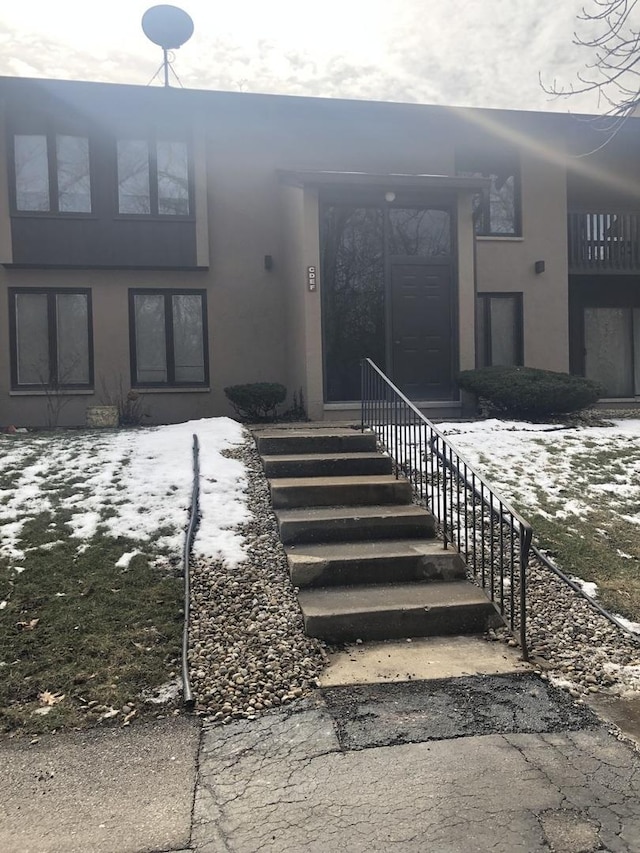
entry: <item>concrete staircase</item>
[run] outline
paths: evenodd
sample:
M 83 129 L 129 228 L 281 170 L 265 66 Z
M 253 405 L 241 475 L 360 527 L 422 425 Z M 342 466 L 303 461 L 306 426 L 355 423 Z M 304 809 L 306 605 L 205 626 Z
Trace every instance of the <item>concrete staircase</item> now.
M 306 634 L 335 642 L 455 634 L 479 633 L 502 622 L 497 612 L 482 591 L 466 579 L 464 562 L 453 548 L 444 550 L 442 541 L 435 538 L 435 520 L 431 513 L 413 503 L 410 482 L 393 476 L 391 459 L 377 451 L 375 435 L 348 428 L 283 428 L 257 432 L 256 441 L 271 488 L 271 498 L 288 559 L 292 582 L 298 589 Z

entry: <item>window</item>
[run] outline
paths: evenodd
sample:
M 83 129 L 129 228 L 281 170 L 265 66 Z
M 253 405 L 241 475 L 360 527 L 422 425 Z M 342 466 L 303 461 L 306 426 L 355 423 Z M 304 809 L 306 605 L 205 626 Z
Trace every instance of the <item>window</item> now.
M 457 157 L 456 162 L 457 173 L 464 176 L 489 178 L 491 182 L 488 193 L 478 194 L 474 200 L 474 212 L 476 219 L 476 233 L 480 236 L 521 236 L 520 209 L 520 184 L 519 167 L 513 155 L 496 154 L 490 155 L 467 154 Z
M 118 140 L 117 146 L 118 194 L 118 210 L 120 214 L 172 216 L 189 216 L 191 211 L 190 200 L 188 150 L 186 142 L 172 141 L 159 141 L 151 145 L 145 140 Z
M 57 134 L 15 134 L 14 139 L 15 192 L 15 207 L 19 212 L 90 213 L 92 208 L 90 175 L 89 142 L 88 137 Z
M 130 290 L 130 325 L 132 372 L 132 383 L 137 386 L 195 386 L 208 384 L 208 365 L 206 319 L 206 295 L 204 291 L 184 290 L 175 291 L 163 290 Z
M 486 293 L 478 295 L 478 367 L 523 365 L 523 319 L 522 294 Z
M 91 387 L 93 382 L 91 312 L 91 298 L 89 290 L 54 289 L 40 289 L 26 288 L 9 290 L 12 386 L 17 389 L 24 388 L 59 388 L 66 389 Z

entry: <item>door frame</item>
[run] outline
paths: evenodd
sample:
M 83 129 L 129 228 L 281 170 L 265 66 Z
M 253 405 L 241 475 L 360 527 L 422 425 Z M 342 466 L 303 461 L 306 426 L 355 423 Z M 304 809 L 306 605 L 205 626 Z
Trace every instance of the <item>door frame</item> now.
M 445 196 L 431 193 L 427 199 L 424 192 L 400 192 L 393 202 L 384 202 L 384 191 L 387 187 L 380 187 L 373 193 L 343 193 L 329 194 L 319 199 L 319 240 L 321 255 L 323 242 L 322 212 L 326 207 L 337 206 L 379 208 L 383 215 L 384 298 L 385 302 L 385 344 L 386 372 L 394 382 L 393 367 L 392 339 L 393 327 L 391 293 L 392 285 L 391 272 L 393 263 L 441 266 L 448 266 L 450 270 L 450 285 L 451 389 L 448 397 L 443 398 L 442 402 L 460 399 L 460 395 L 455 380 L 460 365 L 459 282 L 458 209 L 457 198 L 449 193 Z M 388 249 L 390 242 L 390 222 L 388 210 L 395 209 L 443 210 L 449 214 L 450 252 L 448 256 L 439 257 L 391 255 Z M 327 401 L 327 360 L 324 325 L 324 305 L 321 313 L 322 333 L 323 398 L 325 404 L 346 403 L 359 401 Z M 324 272 L 321 268 L 321 283 L 323 291 L 325 286 Z

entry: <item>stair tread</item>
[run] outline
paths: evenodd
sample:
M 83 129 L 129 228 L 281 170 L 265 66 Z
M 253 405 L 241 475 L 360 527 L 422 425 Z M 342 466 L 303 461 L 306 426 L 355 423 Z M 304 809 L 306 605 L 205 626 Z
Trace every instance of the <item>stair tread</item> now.
M 352 519 L 384 517 L 389 518 L 413 518 L 432 517 L 431 513 L 427 510 L 414 504 L 398 504 L 396 505 L 372 505 L 338 506 L 287 509 L 276 509 L 276 515 L 280 521 L 329 520 L 345 518 Z
M 299 591 L 298 599 L 305 616 L 341 615 L 353 613 L 382 612 L 397 610 L 418 610 L 427 608 L 444 607 L 473 606 L 492 607 L 487 597 L 480 588 L 468 581 L 463 580 L 455 583 L 443 582 L 364 585 L 344 587 L 330 587 L 306 588 Z
M 297 454 L 266 454 L 262 455 L 263 462 L 287 462 L 291 463 L 300 462 L 312 462 L 331 461 L 342 462 L 348 460 L 366 460 L 384 458 L 388 458 L 384 455 L 376 451 L 350 451 L 345 453 L 335 452 L 307 453 Z
M 324 486 L 337 486 L 380 485 L 403 484 L 409 482 L 403 478 L 397 478 L 392 474 L 360 474 L 356 475 L 331 475 L 276 478 L 271 482 L 272 488 L 287 488 L 308 486 L 320 488 Z
M 357 436 L 363 435 L 361 430 L 349 428 L 322 428 L 300 429 L 295 428 L 291 429 L 282 428 L 280 429 L 267 430 L 256 432 L 256 439 L 269 438 L 269 439 L 289 437 L 307 438 L 320 437 L 332 437 Z M 365 430 L 364 435 L 371 435 L 371 431 Z
M 286 553 L 291 558 L 301 560 L 338 560 L 345 561 L 352 560 L 357 561 L 364 558 L 385 560 L 422 555 L 442 555 L 449 554 L 453 556 L 458 556 L 457 550 L 450 546 L 445 550 L 441 539 L 419 539 L 407 538 L 389 540 L 319 543 L 304 543 L 285 546 Z

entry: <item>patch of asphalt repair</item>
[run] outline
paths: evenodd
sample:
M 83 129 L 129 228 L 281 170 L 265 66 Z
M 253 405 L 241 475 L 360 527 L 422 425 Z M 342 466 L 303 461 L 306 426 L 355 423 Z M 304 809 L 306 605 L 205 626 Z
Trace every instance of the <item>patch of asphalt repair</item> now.
M 473 676 L 404 683 L 388 683 L 328 688 L 321 691 L 328 710 L 334 721 L 341 748 L 345 751 L 481 735 L 498 734 L 550 733 L 595 728 L 603 724 L 585 705 L 578 704 L 564 692 L 533 674 Z
M 238 720 L 227 726 L 204 724 L 191 847 L 197 853 L 390 853 L 487 853 L 640 853 L 640 756 L 626 744 L 614 738 L 589 710 L 535 676 L 468 678 L 329 689 L 253 720 Z M 467 716 L 462 737 L 441 719 L 464 706 Z M 356 743 L 354 729 L 345 734 L 358 715 L 366 721 L 370 732 Z M 489 716 L 497 707 L 500 724 L 482 721 L 483 707 Z

